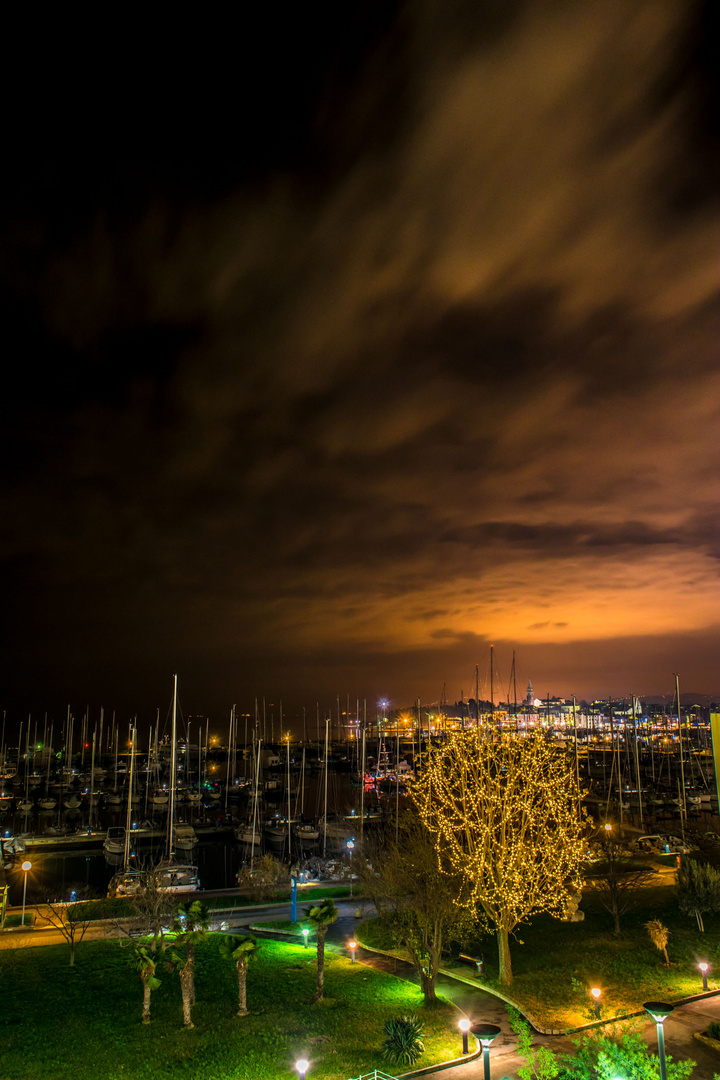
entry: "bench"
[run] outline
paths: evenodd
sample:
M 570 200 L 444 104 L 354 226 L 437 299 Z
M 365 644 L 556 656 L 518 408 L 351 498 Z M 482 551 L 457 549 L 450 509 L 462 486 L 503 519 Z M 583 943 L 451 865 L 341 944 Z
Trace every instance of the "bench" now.
M 467 954 L 460 953 L 458 959 L 465 962 L 470 963 L 475 965 L 475 972 L 477 977 L 484 977 L 484 959 L 482 956 L 478 957 Z

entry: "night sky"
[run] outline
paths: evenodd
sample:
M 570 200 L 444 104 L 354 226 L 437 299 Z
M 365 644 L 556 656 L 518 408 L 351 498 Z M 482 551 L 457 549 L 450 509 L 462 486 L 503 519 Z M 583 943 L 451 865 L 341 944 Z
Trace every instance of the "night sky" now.
M 396 704 L 473 696 L 475 664 L 488 696 L 490 642 L 496 647 L 495 697 L 506 696 L 513 649 L 521 697 L 529 677 L 538 695 L 672 694 L 676 670 L 684 691 L 720 695 L 718 549 L 720 474 L 720 177 L 715 5 L 671 0 L 380 0 L 340 5 L 333 15 L 307 4 L 185 25 L 27 26 L 9 36 L 3 98 L 0 274 L 3 334 L 1 707 L 13 715 L 67 705 L 153 714 L 166 707 L 177 670 L 185 714 L 251 711 L 255 695 L 293 707 L 386 697 Z

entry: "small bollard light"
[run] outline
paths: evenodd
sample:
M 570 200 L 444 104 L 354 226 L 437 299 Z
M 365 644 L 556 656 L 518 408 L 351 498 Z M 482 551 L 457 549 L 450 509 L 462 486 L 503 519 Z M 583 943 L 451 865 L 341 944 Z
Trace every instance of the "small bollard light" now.
M 705 962 L 701 962 L 698 966 L 702 974 L 703 986 L 703 991 L 708 991 L 707 973 L 709 965 Z
M 601 988 L 592 988 L 590 992 L 594 999 L 595 1005 L 595 1014 L 597 1019 L 600 1019 L 601 1016 L 600 1007 Z
M 305 1059 L 300 1059 L 295 1063 L 295 1067 L 298 1072 L 301 1079 L 304 1078 L 309 1067 L 309 1062 Z
M 357 942 L 354 940 L 348 941 L 348 946 L 351 952 L 351 963 L 354 964 L 355 960 L 355 950 L 357 946 Z
M 463 1047 L 462 1051 L 463 1055 L 467 1055 L 469 1051 L 468 1048 L 468 1033 L 471 1023 L 469 1019 L 464 1018 L 459 1021 L 459 1027 L 462 1033 Z
M 304 947 L 307 948 L 308 946 L 308 941 L 309 929 L 303 927 L 302 932 L 304 943 Z

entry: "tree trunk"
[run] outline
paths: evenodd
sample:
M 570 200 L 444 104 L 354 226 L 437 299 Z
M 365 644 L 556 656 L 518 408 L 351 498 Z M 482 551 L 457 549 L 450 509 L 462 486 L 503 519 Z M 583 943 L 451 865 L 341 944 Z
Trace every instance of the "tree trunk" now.
M 240 962 L 237 964 L 238 980 L 238 1016 L 243 1016 L 247 1014 L 246 997 L 246 974 L 247 968 L 244 963 Z
M 151 991 L 149 983 L 152 976 L 148 973 L 142 972 L 141 976 L 143 984 L 143 1006 L 142 1021 L 145 1025 L 150 1023 L 150 1009 Z
M 187 946 L 187 959 L 188 957 L 186 968 L 189 973 L 190 995 L 191 1005 L 195 1004 L 194 968 L 195 950 L 195 946 L 193 941 L 189 939 Z
M 620 918 L 618 907 L 616 902 L 613 902 L 612 908 L 612 912 L 614 921 L 614 934 L 617 936 L 621 935 Z
M 326 933 L 326 926 L 320 924 L 317 931 L 317 985 L 313 1001 L 317 1002 L 323 999 L 324 981 L 324 944 Z
M 435 977 L 421 969 L 419 972 L 420 978 L 421 988 L 426 1002 L 432 1002 L 437 1001 L 435 989 Z
M 665 965 L 669 967 L 670 965 L 669 959 L 666 946 L 665 948 L 664 946 L 663 953 L 664 951 L 665 961 Z
M 696 916 L 698 927 L 701 932 L 704 932 L 704 925 L 701 912 L 696 909 Z
M 499 968 L 499 975 L 501 983 L 507 986 L 511 985 L 512 981 L 512 970 L 508 930 L 503 927 L 496 930 L 496 935 L 498 946 Z
M 75 941 L 71 937 L 70 942 L 70 966 L 74 966 L 75 954 Z
M 192 996 L 192 972 L 187 964 L 180 973 L 180 977 L 182 1000 L 184 1024 L 185 1028 L 194 1028 L 191 1018 Z

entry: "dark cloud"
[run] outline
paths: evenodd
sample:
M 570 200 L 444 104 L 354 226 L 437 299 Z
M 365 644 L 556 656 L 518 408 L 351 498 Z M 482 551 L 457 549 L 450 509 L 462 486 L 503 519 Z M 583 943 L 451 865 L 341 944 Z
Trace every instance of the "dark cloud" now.
M 2 309 L 12 360 L 2 401 L 3 553 L 9 697 L 21 699 L 37 666 L 45 688 L 157 683 L 169 667 L 183 667 L 193 691 L 216 703 L 291 682 L 295 694 L 377 685 L 382 692 L 430 695 L 444 681 L 453 697 L 462 672 L 491 639 L 527 651 L 532 663 L 583 693 L 598 685 L 597 665 L 611 665 L 634 651 L 649 683 L 656 643 L 677 634 L 687 657 L 703 633 L 717 635 L 718 378 L 716 238 L 719 213 L 702 136 L 716 130 L 717 83 L 702 40 L 712 9 L 657 0 L 472 4 L 454 0 L 450 5 L 362 5 L 336 14 L 321 33 L 313 15 L 300 31 L 304 45 L 259 23 L 246 26 L 235 65 L 210 81 L 211 92 L 193 103 L 196 81 L 149 97 L 142 136 L 158 130 L 161 146 L 125 140 L 142 95 L 132 98 L 122 125 L 113 111 L 98 142 L 22 155 L 5 182 Z M 708 691 L 716 670 L 707 663 L 696 676 Z M 657 679 L 669 654 L 658 650 Z

